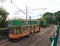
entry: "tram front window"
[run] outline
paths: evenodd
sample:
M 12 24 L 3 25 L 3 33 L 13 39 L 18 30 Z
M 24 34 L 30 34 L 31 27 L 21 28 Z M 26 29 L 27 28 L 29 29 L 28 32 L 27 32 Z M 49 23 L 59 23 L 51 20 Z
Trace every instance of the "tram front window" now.
M 14 33 L 15 34 L 19 34 L 21 31 L 21 27 L 14 27 L 14 31 L 13 29 Z
M 13 34 L 14 32 L 13 33 L 13 29 L 14 28 L 10 27 L 9 33 Z
M 16 27 L 11 27 L 9 33 L 12 34 L 16 34 L 17 32 Z
M 11 27 L 9 31 L 10 34 L 19 34 L 21 31 L 21 27 Z
M 13 30 L 14 34 L 17 34 L 17 31 L 15 26 Z

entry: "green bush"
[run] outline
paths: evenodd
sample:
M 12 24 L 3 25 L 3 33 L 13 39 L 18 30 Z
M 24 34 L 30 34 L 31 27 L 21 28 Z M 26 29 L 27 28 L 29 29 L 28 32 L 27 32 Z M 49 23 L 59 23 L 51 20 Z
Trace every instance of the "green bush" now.
M 3 20 L 0 21 L 0 28 L 3 28 L 8 27 L 8 22 L 7 21 L 3 19 Z
M 41 18 L 40 21 L 40 26 L 43 27 L 47 27 L 48 26 L 47 21 L 43 18 Z

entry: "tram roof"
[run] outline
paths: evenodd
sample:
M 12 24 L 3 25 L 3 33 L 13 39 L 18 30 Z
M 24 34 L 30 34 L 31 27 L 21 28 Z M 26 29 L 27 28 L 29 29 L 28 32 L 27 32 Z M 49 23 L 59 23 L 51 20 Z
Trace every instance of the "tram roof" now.
M 23 19 L 9 19 L 8 21 L 18 20 L 27 21 L 41 21 L 37 19 L 27 19 L 29 20 Z

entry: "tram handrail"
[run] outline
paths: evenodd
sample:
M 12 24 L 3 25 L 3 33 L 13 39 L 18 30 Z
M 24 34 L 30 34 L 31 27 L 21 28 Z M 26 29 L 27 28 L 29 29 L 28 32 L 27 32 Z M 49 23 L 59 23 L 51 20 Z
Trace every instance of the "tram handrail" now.
M 57 46 L 58 40 L 59 32 L 59 28 L 60 26 L 58 24 L 57 29 L 54 36 L 53 37 L 51 44 L 51 46 Z

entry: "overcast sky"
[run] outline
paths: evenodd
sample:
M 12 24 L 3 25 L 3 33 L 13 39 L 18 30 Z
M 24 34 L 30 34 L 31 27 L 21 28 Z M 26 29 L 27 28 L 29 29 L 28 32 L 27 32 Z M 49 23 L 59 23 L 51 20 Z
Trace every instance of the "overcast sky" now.
M 60 10 L 60 0 L 12 0 L 16 6 L 22 10 L 24 10 L 25 13 L 26 13 L 26 7 L 27 5 L 27 9 L 35 9 L 40 8 L 37 10 L 28 10 L 28 19 L 30 15 L 32 19 L 35 19 L 41 17 L 42 14 L 46 12 L 53 12 L 53 13 Z M 22 12 L 17 9 L 11 2 L 11 0 L 0 0 L 0 6 L 2 6 L 10 13 L 8 17 L 11 18 L 12 18 L 16 17 L 25 19 L 26 18 L 26 14 L 22 13 Z

